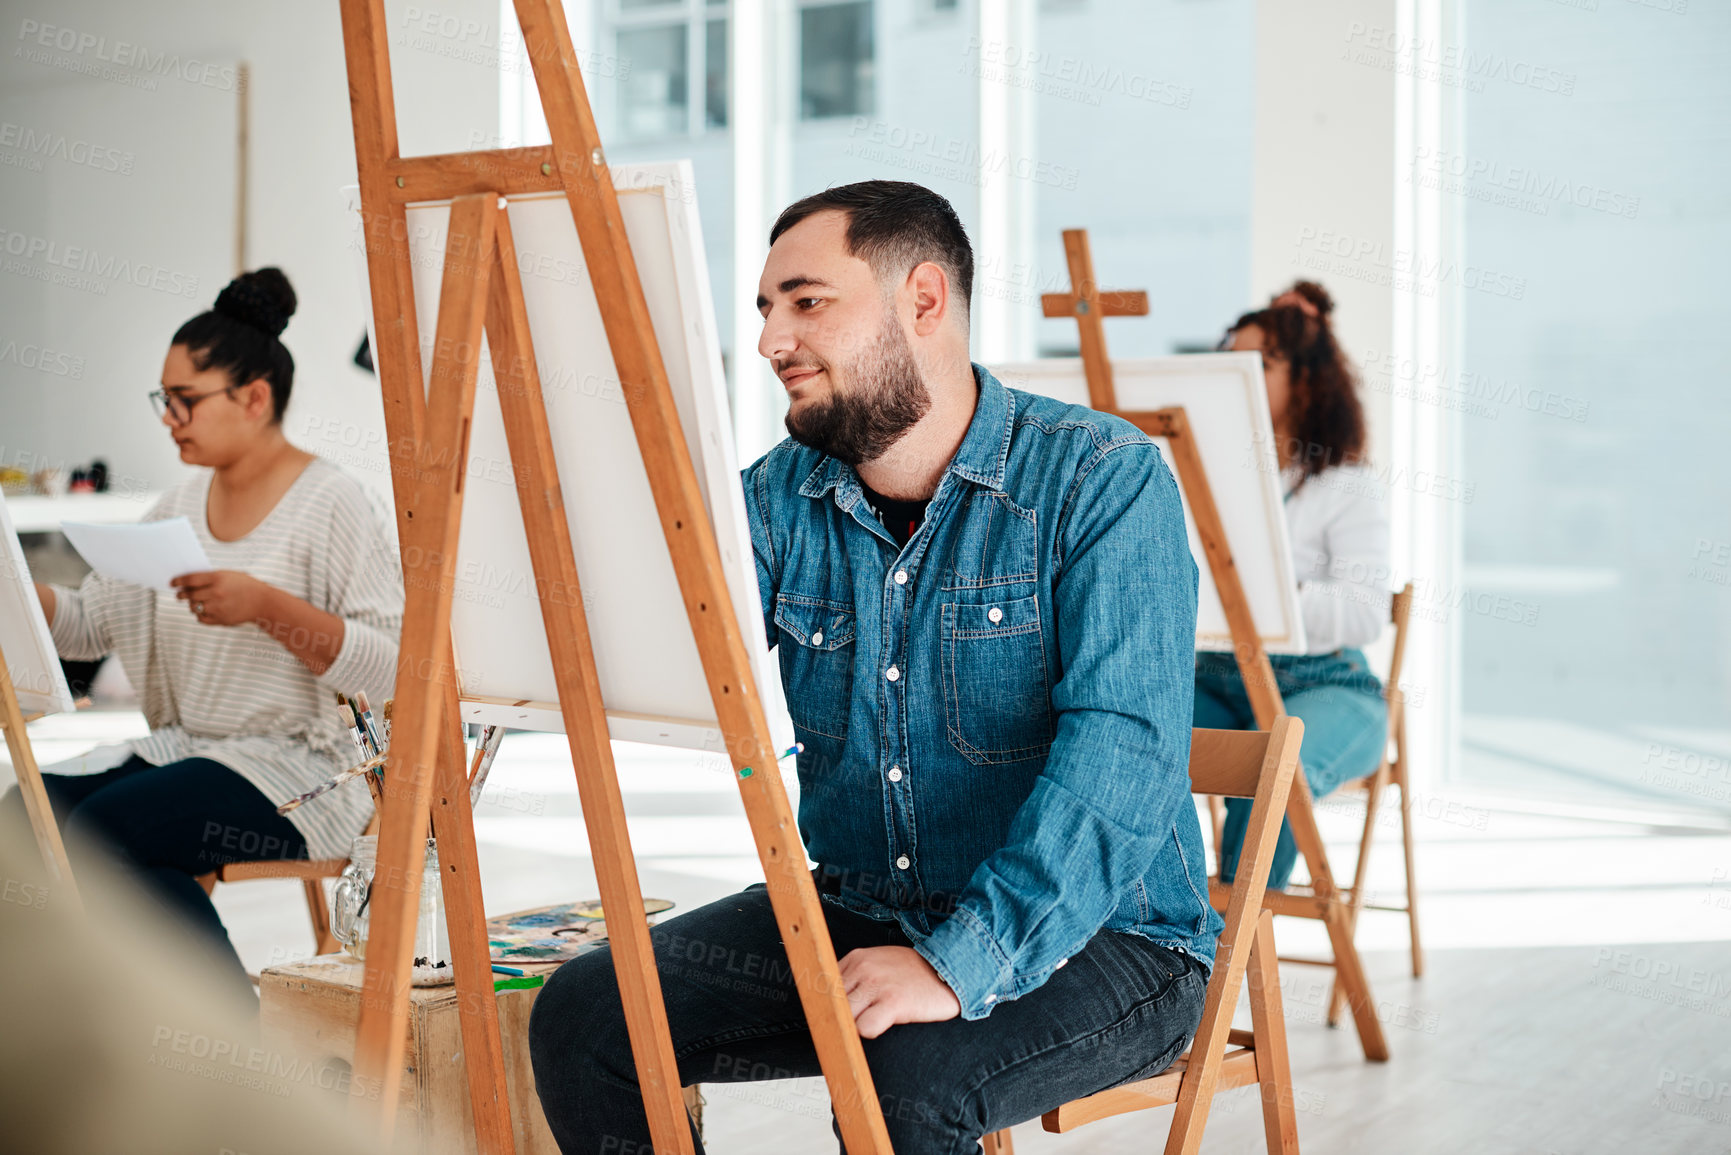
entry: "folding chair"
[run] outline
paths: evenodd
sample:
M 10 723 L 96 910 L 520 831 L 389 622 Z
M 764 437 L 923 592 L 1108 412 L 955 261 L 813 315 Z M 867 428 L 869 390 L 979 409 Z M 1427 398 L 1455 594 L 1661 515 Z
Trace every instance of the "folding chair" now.
M 1366 815 L 1349 899 L 1350 925 L 1355 931 L 1359 912 L 1364 909 L 1398 912 L 1408 915 L 1412 972 L 1415 978 L 1423 976 L 1423 958 L 1416 908 L 1416 894 L 1411 806 L 1412 802 L 1408 778 L 1405 736 L 1405 699 L 1400 684 L 1413 591 L 1410 581 L 1392 600 L 1391 617 L 1395 633 L 1385 692 L 1388 708 L 1388 736 L 1382 761 L 1371 775 L 1343 784 L 1339 790 L 1366 793 Z M 1399 790 L 1407 901 L 1401 906 L 1372 904 L 1365 902 L 1368 859 L 1384 790 L 1392 786 Z M 1337 980 L 1331 994 L 1328 1023 L 1336 1026 L 1346 998 Z M 1333 965 L 1325 960 L 1287 960 L 1322 965 Z
M 339 877 L 349 864 L 349 858 L 323 860 L 293 859 L 228 863 L 211 872 L 197 877 L 207 894 L 213 893 L 217 882 L 230 883 L 266 879 L 298 879 L 302 881 L 318 955 L 335 953 L 340 947 L 330 928 L 329 907 L 323 885 L 324 880 Z M 363 833 L 377 835 L 379 820 L 376 812 Z
M 1067 1132 L 1095 1120 L 1131 1111 L 1177 1104 L 1165 1147 L 1166 1155 L 1193 1155 L 1198 1151 L 1214 1094 L 1224 1089 L 1255 1084 L 1260 1087 L 1267 1148 L 1272 1155 L 1297 1155 L 1298 1144 L 1271 913 L 1262 907 L 1264 885 L 1298 759 L 1303 722 L 1282 716 L 1268 732 L 1193 729 L 1190 769 L 1193 793 L 1254 799 L 1239 870 L 1229 900 L 1201 1020 L 1190 1050 L 1162 1074 L 1072 1101 L 1044 1114 L 1041 1121 L 1048 1132 Z M 1241 987 L 1247 977 L 1253 1030 L 1235 1030 L 1231 1026 Z M 1009 1130 L 984 1137 L 984 1155 L 1014 1155 Z

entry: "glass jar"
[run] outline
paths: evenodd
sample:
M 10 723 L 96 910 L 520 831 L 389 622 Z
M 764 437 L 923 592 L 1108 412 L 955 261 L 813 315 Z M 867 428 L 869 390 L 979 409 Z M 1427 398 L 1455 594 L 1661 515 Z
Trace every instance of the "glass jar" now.
M 350 862 L 336 882 L 332 902 L 332 934 L 351 957 L 364 962 L 370 917 L 370 903 L 377 856 L 377 835 L 362 835 L 355 840 L 350 853 Z M 450 952 L 435 839 L 426 839 L 422 878 L 412 950 L 417 983 L 431 977 L 431 971 L 450 975 Z

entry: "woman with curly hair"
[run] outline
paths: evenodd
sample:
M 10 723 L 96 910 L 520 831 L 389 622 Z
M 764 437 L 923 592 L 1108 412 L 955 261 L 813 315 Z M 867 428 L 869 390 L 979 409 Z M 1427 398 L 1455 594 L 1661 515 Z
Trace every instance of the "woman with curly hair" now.
M 1222 348 L 1261 353 L 1308 650 L 1304 655 L 1269 656 L 1287 712 L 1304 720 L 1301 760 L 1312 795 L 1320 799 L 1345 782 L 1373 772 L 1382 757 L 1388 718 L 1383 688 L 1359 648 L 1376 640 L 1388 618 L 1389 529 L 1385 493 L 1373 473 L 1362 464 L 1366 428 L 1352 369 L 1331 328 L 1332 299 L 1321 285 L 1301 280 L 1261 309 L 1243 314 L 1228 331 Z M 1256 723 L 1233 654 L 1201 653 L 1197 658 L 1194 724 L 1202 728 L 1251 729 Z M 1220 856 L 1222 880 L 1232 881 L 1249 819 L 1249 800 L 1228 799 Z M 1283 821 L 1268 881 L 1270 890 L 1286 887 L 1298 854 L 1289 824 Z
M 402 581 L 386 520 L 362 486 L 333 465 L 289 443 L 281 427 L 295 366 L 280 337 L 296 307 L 296 295 L 281 270 L 266 268 L 242 274 L 172 336 L 153 403 L 183 462 L 201 469 L 161 497 L 144 519 L 187 518 L 214 569 L 175 577 L 172 589 L 156 590 L 92 573 L 76 588 L 36 586 L 60 656 L 91 661 L 113 652 L 139 693 L 149 735 L 84 757 L 84 773 L 42 775 L 52 807 L 74 857 L 104 852 L 141 879 L 158 902 L 204 933 L 241 991 L 251 992 L 242 964 L 199 878 L 228 862 L 306 857 L 341 858 L 372 816 L 371 798 L 354 782 L 284 817 L 274 807 L 315 786 L 356 759 L 333 706 L 334 692 L 364 692 L 383 702 L 393 689 L 403 602 Z M 0 821 L 29 838 L 17 790 L 0 800 Z

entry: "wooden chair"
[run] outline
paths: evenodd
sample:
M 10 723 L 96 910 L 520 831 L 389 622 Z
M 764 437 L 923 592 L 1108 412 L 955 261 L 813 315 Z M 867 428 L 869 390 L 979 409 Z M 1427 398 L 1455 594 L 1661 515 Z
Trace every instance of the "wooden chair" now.
M 1385 692 L 1388 708 L 1388 736 L 1381 763 L 1371 775 L 1341 785 L 1340 791 L 1366 793 L 1366 815 L 1348 901 L 1351 927 L 1355 930 L 1361 909 L 1399 912 L 1408 915 L 1412 972 L 1415 978 L 1423 976 L 1423 958 L 1416 907 L 1415 861 L 1411 809 L 1412 801 L 1407 770 L 1404 692 L 1400 686 L 1414 586 L 1409 582 L 1391 601 L 1391 618 L 1395 633 Z M 1399 791 L 1406 888 L 1405 905 L 1399 906 L 1366 903 L 1367 864 L 1384 791 L 1392 787 Z M 1331 1026 L 1338 1023 L 1345 996 L 1337 980 L 1331 994 L 1328 1021 Z M 1331 960 L 1292 960 L 1331 966 Z
M 1410 788 L 1407 770 L 1404 692 L 1400 686 L 1413 593 L 1411 581 L 1391 598 L 1391 619 L 1395 633 L 1384 693 L 1388 704 L 1388 726 L 1382 762 L 1370 775 L 1340 785 L 1340 793 L 1366 792 L 1366 814 L 1352 886 L 1338 889 L 1334 900 L 1348 909 L 1348 927 L 1355 931 L 1359 912 L 1364 908 L 1408 914 L 1413 977 L 1423 976 L 1423 956 L 1417 917 Z M 1367 903 L 1365 886 L 1369 853 L 1384 790 L 1392 786 L 1399 789 L 1406 879 L 1406 902 L 1403 907 Z M 1315 896 L 1310 887 L 1301 883 L 1269 897 L 1270 906 L 1277 914 L 1316 918 L 1313 908 Z M 1217 879 L 1223 834 L 1224 809 L 1218 797 L 1209 799 Z M 1337 978 L 1330 995 L 1328 1025 L 1338 1026 L 1346 995 Z M 1336 968 L 1334 959 L 1285 956 L 1283 962 Z M 1219 908 L 1220 886 L 1214 882 L 1214 895 Z
M 316 953 L 321 955 L 335 953 L 340 947 L 330 928 L 329 907 L 323 887 L 324 880 L 337 878 L 349 864 L 349 858 L 323 860 L 293 859 L 229 863 L 197 878 L 208 894 L 213 893 L 217 882 L 230 883 L 266 879 L 298 879 L 302 881 L 316 945 Z M 377 834 L 379 821 L 376 811 L 363 834 Z
M 1260 1087 L 1267 1148 L 1272 1155 L 1297 1155 L 1298 1145 L 1271 913 L 1262 907 L 1264 885 L 1298 758 L 1303 722 L 1282 716 L 1268 732 L 1193 729 L 1190 768 L 1193 793 L 1253 798 L 1253 805 L 1239 871 L 1227 907 L 1201 1021 L 1189 1051 L 1162 1074 L 1074 1100 L 1042 1115 L 1042 1124 L 1048 1132 L 1066 1132 L 1098 1119 L 1131 1111 L 1177 1104 L 1165 1146 L 1166 1155 L 1192 1155 L 1199 1150 L 1212 1098 L 1219 1090 L 1255 1084 Z M 984 1155 L 1014 1155 L 1010 1132 L 1004 1129 L 983 1139 Z M 1246 977 L 1252 1021 L 1251 1031 L 1232 1029 L 1232 1020 Z

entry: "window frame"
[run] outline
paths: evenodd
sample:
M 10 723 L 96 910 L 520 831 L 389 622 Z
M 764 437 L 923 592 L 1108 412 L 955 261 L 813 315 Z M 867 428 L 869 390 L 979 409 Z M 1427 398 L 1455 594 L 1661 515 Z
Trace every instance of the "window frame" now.
M 693 139 L 731 130 L 732 109 L 727 108 L 727 123 L 721 126 L 708 125 L 707 49 L 709 24 L 719 19 L 725 27 L 723 75 L 728 77 L 726 38 L 732 37 L 733 0 L 669 0 L 640 9 L 625 8 L 623 0 L 606 0 L 600 15 L 604 38 L 615 59 L 624 59 L 619 47 L 620 32 L 682 26 L 686 28 L 685 53 L 686 80 L 685 103 L 685 126 L 682 131 L 630 136 L 624 131 L 625 111 L 617 83 L 612 84 L 607 104 L 612 113 L 612 133 L 622 144 L 639 145 L 662 141 Z

